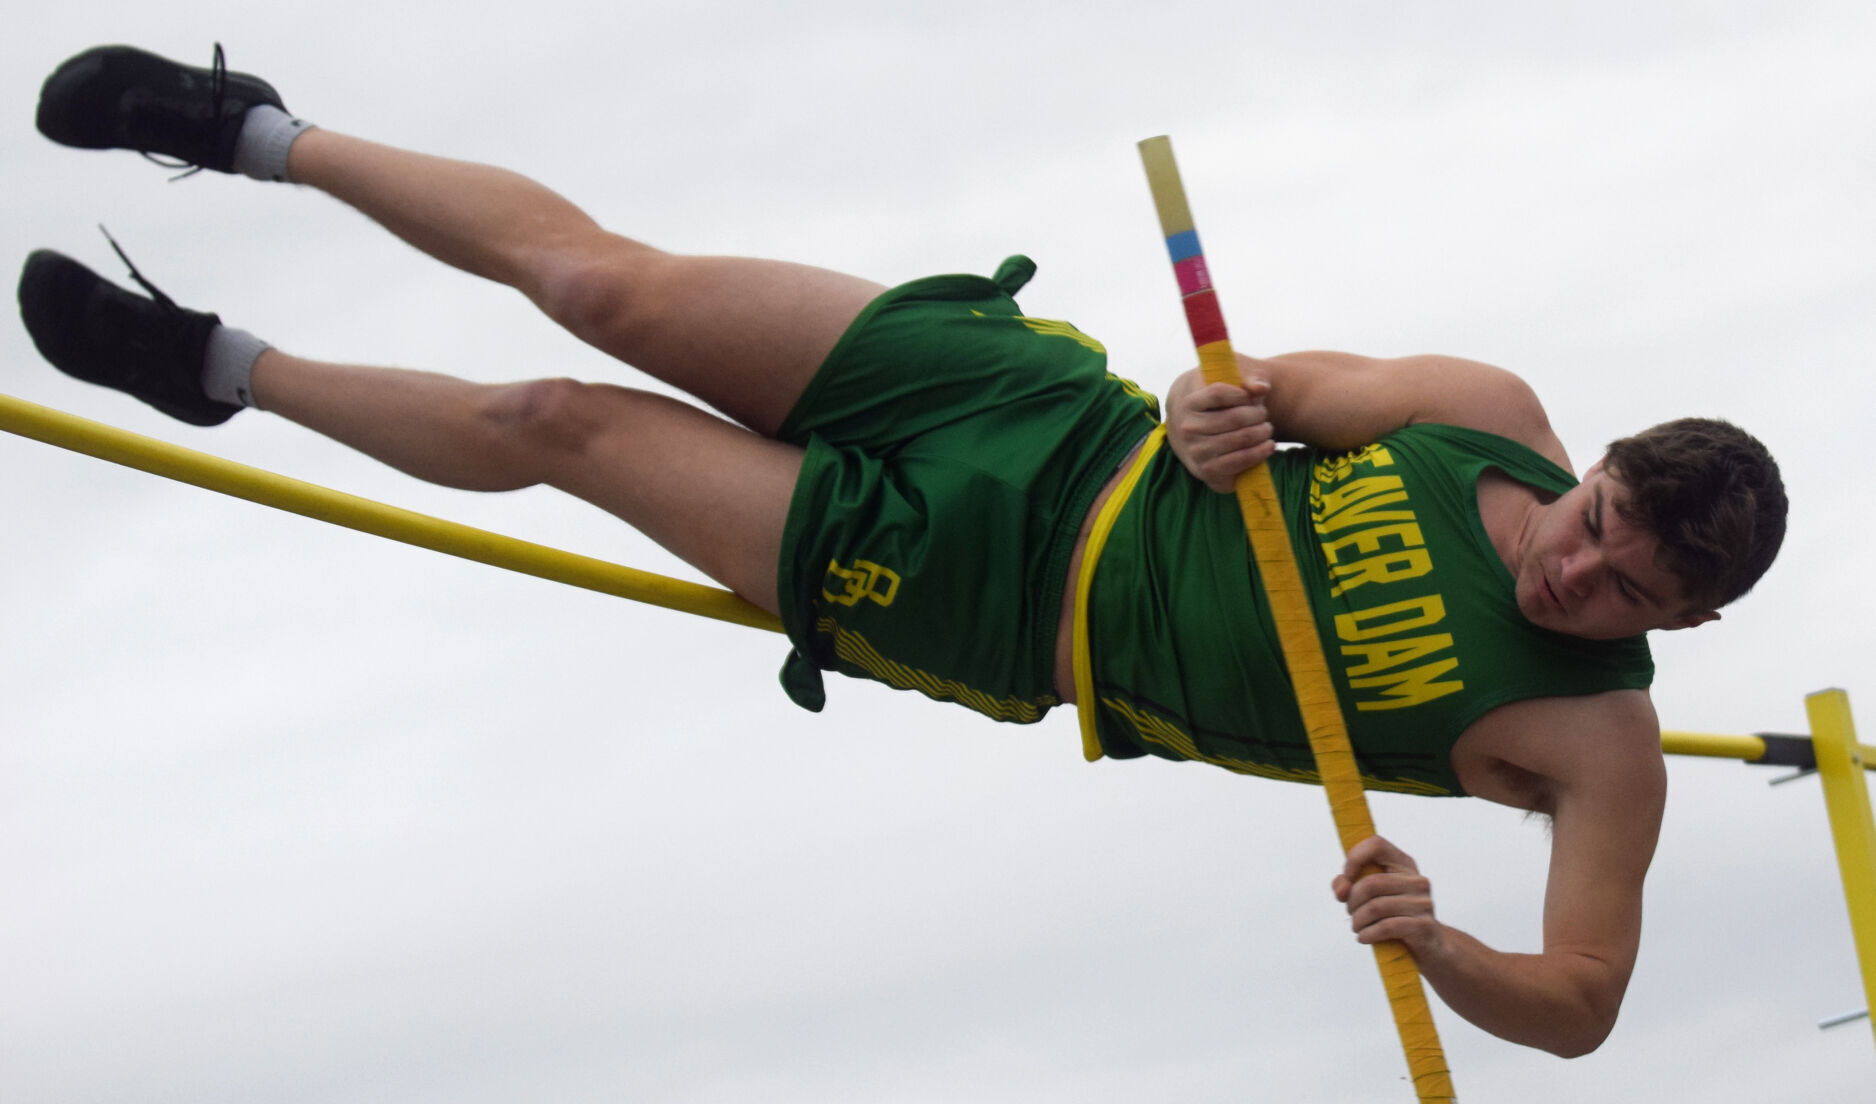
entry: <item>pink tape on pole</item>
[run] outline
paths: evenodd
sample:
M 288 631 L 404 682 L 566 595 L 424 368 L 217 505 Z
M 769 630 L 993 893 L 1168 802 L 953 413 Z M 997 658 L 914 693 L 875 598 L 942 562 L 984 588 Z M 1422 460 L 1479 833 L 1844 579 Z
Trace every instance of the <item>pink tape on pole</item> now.
M 1182 297 L 1213 288 L 1203 255 L 1196 255 L 1178 262 L 1173 266 Z

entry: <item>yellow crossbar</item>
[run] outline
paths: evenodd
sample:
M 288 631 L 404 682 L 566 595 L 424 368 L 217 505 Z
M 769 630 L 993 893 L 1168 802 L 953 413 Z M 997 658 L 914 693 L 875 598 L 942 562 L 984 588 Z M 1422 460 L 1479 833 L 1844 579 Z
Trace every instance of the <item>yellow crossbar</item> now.
M 779 619 L 728 591 L 645 572 L 394 507 L 251 467 L 0 394 L 0 430 L 192 485 L 344 527 L 501 568 L 644 603 L 762 629 L 782 632 Z
M 1661 734 L 1663 753 L 1676 755 L 1738 759 L 1749 762 L 1757 761 L 1764 756 L 1766 749 L 1765 741 L 1757 736 L 1743 735 L 1724 735 L 1664 730 Z
M 1701 733 L 1682 731 L 1663 731 L 1660 736 L 1664 754 L 1699 757 L 1732 758 L 1754 764 L 1766 756 L 1768 745 L 1765 737 L 1758 735 L 1733 735 Z M 1876 748 L 1856 743 L 1849 747 L 1865 770 L 1876 770 Z M 1798 740 L 1804 737 L 1773 735 L 1773 739 L 1785 741 Z

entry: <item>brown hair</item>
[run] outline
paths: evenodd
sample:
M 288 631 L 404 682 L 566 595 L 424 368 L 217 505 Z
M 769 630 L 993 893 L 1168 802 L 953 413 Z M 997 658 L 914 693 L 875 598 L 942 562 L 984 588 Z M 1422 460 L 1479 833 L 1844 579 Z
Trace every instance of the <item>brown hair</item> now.
M 1730 423 L 1715 419 L 1689 418 L 1668 422 L 1610 444 L 1605 465 L 1629 493 L 1618 512 L 1628 522 L 1646 529 L 1660 541 L 1659 562 L 1682 582 L 1688 602 L 1697 609 L 1716 609 L 1746 594 L 1772 564 L 1786 530 L 1787 498 L 1776 462 L 1759 441 Z

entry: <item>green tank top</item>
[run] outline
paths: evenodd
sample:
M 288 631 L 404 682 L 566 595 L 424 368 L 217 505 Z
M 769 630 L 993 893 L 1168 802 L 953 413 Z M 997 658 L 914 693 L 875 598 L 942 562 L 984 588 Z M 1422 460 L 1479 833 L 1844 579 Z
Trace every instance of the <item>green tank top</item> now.
M 1493 707 L 1535 697 L 1578 695 L 1649 686 L 1654 670 L 1645 637 L 1596 642 L 1544 630 L 1524 620 L 1515 603 L 1513 578 L 1491 544 L 1477 511 L 1476 482 L 1490 468 L 1545 493 L 1560 494 L 1577 484 L 1571 474 L 1513 440 L 1458 427 L 1427 424 L 1396 431 L 1375 444 L 1346 453 L 1299 448 L 1279 452 L 1269 463 L 1366 787 L 1427 795 L 1464 795 L 1449 753 L 1468 725 Z M 1208 762 L 1244 773 L 1311 783 L 1319 780 L 1234 496 L 1211 493 L 1165 447 L 1153 455 L 1117 516 L 1096 564 L 1087 610 L 1096 733 L 1103 753 L 1119 759 L 1148 755 Z

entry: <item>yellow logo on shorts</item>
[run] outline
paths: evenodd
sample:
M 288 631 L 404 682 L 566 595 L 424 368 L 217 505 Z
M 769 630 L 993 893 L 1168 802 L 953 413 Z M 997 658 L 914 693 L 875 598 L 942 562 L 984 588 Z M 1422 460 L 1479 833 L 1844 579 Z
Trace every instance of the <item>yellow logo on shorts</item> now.
M 866 597 L 884 607 L 892 604 L 901 579 L 895 572 L 867 560 L 855 560 L 851 569 L 842 567 L 836 560 L 830 560 L 827 583 L 831 584 L 836 576 L 840 580 L 841 592 L 836 593 L 824 586 L 823 597 L 831 602 L 853 606 Z
M 1035 318 L 1018 315 L 1018 320 L 1035 333 L 1045 336 L 1056 336 L 1068 338 L 1099 354 L 1106 354 L 1104 346 L 1096 339 L 1082 332 L 1070 323 L 1063 321 Z
M 997 314 L 996 318 L 1013 318 L 1035 333 L 1045 336 L 1065 337 L 1078 343 L 1096 353 L 1106 355 L 1105 347 L 1096 339 L 1084 333 L 1069 322 L 1018 315 L 1010 316 Z M 980 318 L 994 317 L 973 309 L 972 314 Z

